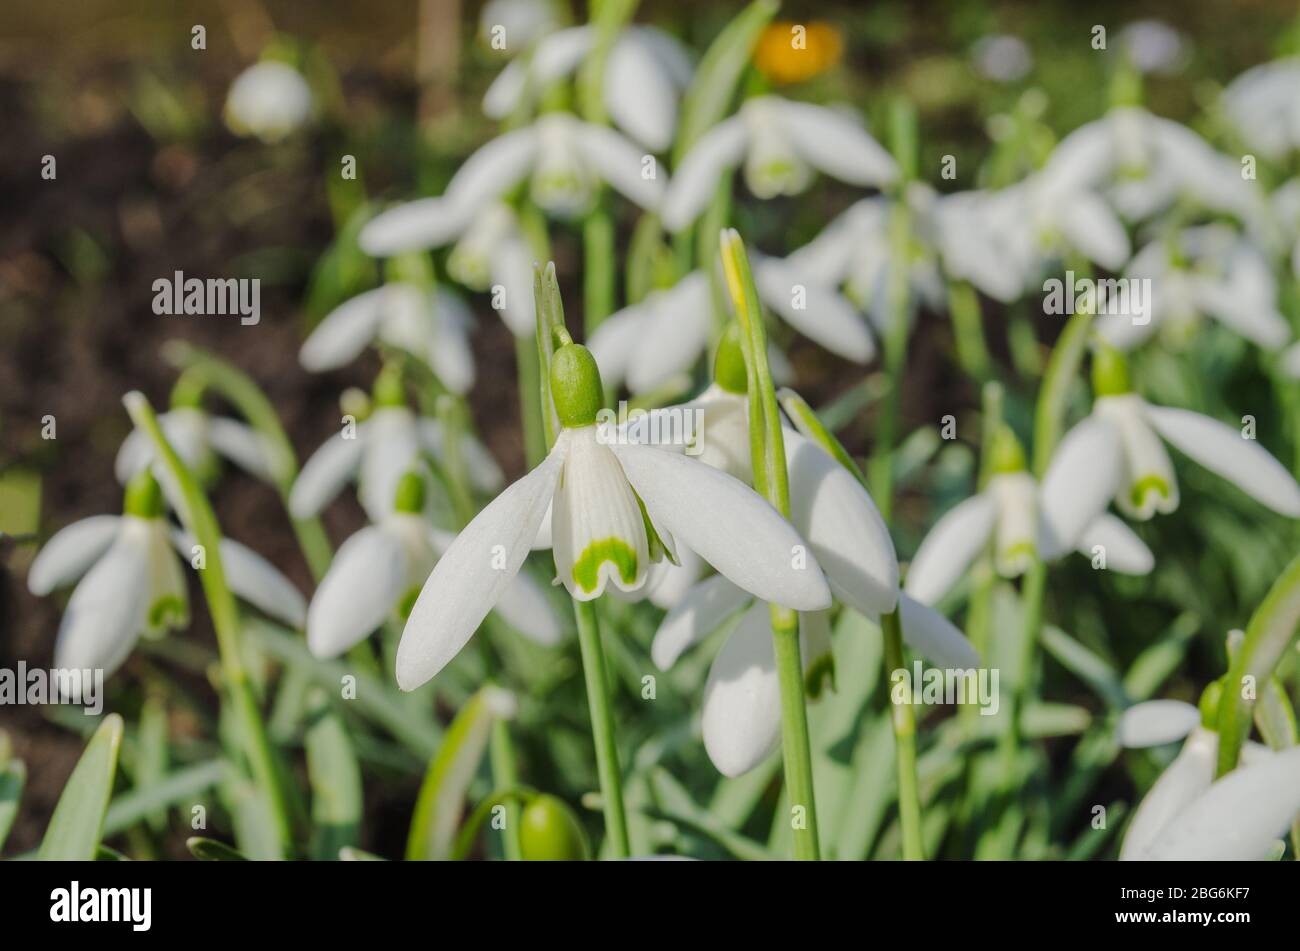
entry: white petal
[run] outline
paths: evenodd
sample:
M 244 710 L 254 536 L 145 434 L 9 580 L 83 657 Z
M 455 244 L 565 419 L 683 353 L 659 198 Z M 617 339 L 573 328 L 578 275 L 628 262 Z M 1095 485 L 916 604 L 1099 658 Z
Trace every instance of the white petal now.
M 738 164 L 743 156 L 750 136 L 741 117 L 734 116 L 720 122 L 701 137 L 687 153 L 679 166 L 674 171 L 662 204 L 661 216 L 665 229 L 674 233 L 682 231 L 694 222 L 711 200 L 724 172 Z
M 1056 200 L 1056 223 L 1070 243 L 1090 260 L 1111 271 L 1119 271 L 1128 260 L 1131 250 L 1127 234 L 1118 218 L 1102 199 L 1088 192 L 1076 192 Z
M 899 612 L 903 638 L 910 646 L 937 666 L 958 669 L 969 669 L 977 667 L 980 662 L 979 655 L 959 629 L 935 610 L 915 600 L 905 593 L 901 593 L 899 599 Z
M 1083 531 L 1103 513 L 1118 490 L 1123 476 L 1121 439 L 1118 430 L 1107 420 L 1092 415 L 1082 421 L 1067 433 L 1056 449 L 1040 487 L 1041 518 L 1039 547 L 1042 558 L 1051 560 L 1075 548 Z
M 469 224 L 476 209 L 466 204 L 454 202 L 445 197 L 432 197 L 400 204 L 383 212 L 363 226 L 357 241 L 366 254 L 377 257 L 389 257 L 405 252 L 440 247 L 458 238 Z
M 48 540 L 34 559 L 28 573 L 28 587 L 33 595 L 42 596 L 81 577 L 104 553 L 113 542 L 119 530 L 120 520 L 117 516 L 101 515 L 87 518 L 67 525 Z
M 252 427 L 236 420 L 215 416 L 208 419 L 208 440 L 212 448 L 250 474 L 267 482 L 275 482 L 280 468 L 276 463 L 278 454 L 265 438 Z
M 644 161 L 645 153 L 612 129 L 588 123 L 575 123 L 578 145 L 584 158 L 610 186 L 630 200 L 649 210 L 656 210 L 663 200 L 665 187 L 663 177 L 656 168 L 653 178 L 642 173 L 648 167 Z
M 426 357 L 429 365 L 439 379 L 451 392 L 462 395 L 468 392 L 474 384 L 476 376 L 474 360 L 467 333 L 456 319 L 456 312 L 466 312 L 462 301 L 450 292 L 440 288 L 436 297 L 436 306 L 444 311 L 437 323 Z
M 448 184 L 444 197 L 463 210 L 480 208 L 484 202 L 509 190 L 525 176 L 535 160 L 539 142 L 538 131 L 534 126 L 508 132 L 490 141 L 481 147 L 464 162 Z
M 360 463 L 365 435 L 363 426 L 358 426 L 352 438 L 345 438 L 342 432 L 330 438 L 307 460 L 294 483 L 289 498 L 289 509 L 294 518 L 305 519 L 316 514 L 335 497 L 356 471 Z
M 863 127 L 833 109 L 806 103 L 773 98 L 773 103 L 794 147 L 807 162 L 823 172 L 849 184 L 864 186 L 883 186 L 897 179 L 898 170 L 893 158 Z
M 1085 528 L 1078 541 L 1076 551 L 1090 559 L 1094 558 L 1094 549 L 1099 547 L 1105 552 L 1105 568 L 1126 574 L 1137 575 L 1146 575 L 1154 568 L 1154 555 L 1140 537 L 1121 519 L 1108 513 L 1104 513 Z
M 664 69 L 651 46 L 641 41 L 637 35 L 628 33 L 616 42 L 608 57 L 604 86 L 604 99 L 611 118 L 622 129 L 653 152 L 663 152 L 671 144 L 677 121 L 677 92 L 670 76 Z
M 1179 500 L 1178 484 L 1169 455 L 1146 415 L 1147 403 L 1134 393 L 1096 398 L 1092 416 L 1108 421 L 1116 427 L 1122 441 L 1123 463 L 1120 487 L 1115 500 L 1122 513 L 1134 519 L 1148 520 L 1157 512 L 1168 514 L 1177 508 Z
M 228 584 L 234 594 L 273 618 L 280 620 L 296 629 L 302 627 L 306 614 L 306 603 L 301 593 L 285 576 L 266 559 L 243 544 L 224 537 L 220 543 L 220 553 Z M 194 540 L 185 539 L 191 543 L 182 548 L 184 552 L 190 551 Z
M 624 382 L 635 355 L 639 355 L 639 346 L 647 342 L 646 326 L 652 315 L 652 305 L 647 301 L 615 312 L 604 319 L 587 341 L 587 346 L 597 363 L 603 384 L 608 387 L 617 388 Z
M 103 669 L 106 677 L 114 672 L 126 659 L 146 624 L 149 602 L 150 555 L 147 534 L 124 530 L 75 588 L 60 623 L 54 651 L 55 667 L 67 669 Z
M 899 590 L 899 568 L 890 533 L 872 498 L 855 477 L 821 447 L 790 428 L 784 430 L 792 523 L 809 543 L 834 595 L 842 602 L 870 616 L 894 610 Z
M 535 300 L 532 287 L 532 263 L 534 256 L 526 243 L 518 237 L 510 237 L 498 242 L 492 257 L 492 280 L 505 291 L 504 305 L 500 313 L 504 321 L 515 336 L 527 339 L 536 336 Z
M 1201 465 L 1234 484 L 1261 503 L 1288 517 L 1300 517 L 1300 486 L 1282 464 L 1252 439 L 1245 438 L 1240 430 L 1198 413 L 1182 409 L 1148 406 L 1145 415 L 1161 436 Z
M 521 571 L 506 589 L 494 609 L 508 624 L 533 641 L 544 646 L 557 646 L 563 638 L 564 628 L 547 593 L 527 571 Z
M 631 487 L 610 447 L 599 442 L 595 425 L 569 431 L 569 451 L 554 502 L 552 534 L 557 575 L 575 599 L 590 600 L 603 594 L 607 580 L 625 591 L 636 591 L 644 582 L 649 565 L 648 539 L 641 511 Z
M 299 355 L 300 365 L 312 372 L 323 372 L 345 365 L 357 357 L 374 338 L 378 330 L 389 295 L 389 288 L 384 286 L 359 294 L 335 308 L 317 326 L 302 345 Z
M 819 610 L 830 606 L 830 591 L 813 554 L 805 551 L 805 542 L 771 505 L 738 480 L 691 458 L 669 451 L 634 445 L 611 446 L 656 526 L 663 525 L 679 544 L 693 549 L 709 564 L 744 589 L 761 598 L 797 610 Z
M 702 720 L 704 744 L 710 759 L 723 775 L 736 777 L 755 767 L 776 748 L 780 739 L 780 687 L 776 669 L 769 606 L 760 601 L 750 608 L 725 643 L 711 666 L 704 693 Z
M 1148 851 L 1169 822 L 1208 789 L 1213 780 L 1217 753 L 1217 735 L 1200 728 L 1193 730 L 1179 754 L 1160 776 L 1140 803 L 1126 832 L 1119 856 L 1122 861 L 1146 858 Z
M 505 119 L 513 112 L 525 95 L 535 95 L 552 83 L 574 72 L 590 49 L 594 32 L 587 26 L 563 29 L 546 35 L 537 42 L 526 68 L 517 60 L 513 61 L 500 73 L 489 87 L 483 101 L 484 114 L 493 119 Z M 510 37 L 510 42 L 518 42 L 518 38 Z
M 666 558 L 653 565 L 643 591 L 650 602 L 661 609 L 668 610 L 678 605 L 690 590 L 709 570 L 705 562 L 689 548 L 680 547 L 673 553 L 680 564 L 675 564 Z
M 1201 722 L 1199 710 L 1194 705 L 1174 700 L 1152 700 L 1133 705 L 1124 711 L 1118 724 L 1117 737 L 1121 745 L 1128 748 L 1142 748 L 1162 745 L 1181 740 L 1190 734 Z
M 372 525 L 361 529 L 346 540 L 335 555 L 327 573 L 318 586 L 308 609 L 306 633 L 309 647 L 316 656 L 326 658 L 339 656 L 379 627 L 396 607 L 402 596 L 407 577 L 405 553 L 399 539 L 380 526 Z
M 706 352 L 713 305 L 707 277 L 697 270 L 688 275 L 667 291 L 657 292 L 643 304 L 650 310 L 642 328 L 640 344 L 627 368 L 627 387 L 633 393 L 644 393 L 665 383 L 677 374 L 689 371 L 697 359 Z
M 533 471 L 515 483 L 488 505 L 457 537 L 438 562 L 411 611 L 399 645 L 396 668 L 400 689 L 413 690 L 437 674 L 461 649 L 508 588 L 526 558 L 554 492 L 561 471 L 568 442 L 563 434 L 545 460 Z
M 922 603 L 933 604 L 939 601 L 958 581 L 978 554 L 990 541 L 997 509 L 991 497 L 981 493 L 963 501 L 943 515 L 925 537 L 908 568 L 904 589 L 908 595 Z
M 874 357 L 876 349 L 866 322 L 847 299 L 832 289 L 810 280 L 787 262 L 768 259 L 759 262 L 754 275 L 761 296 L 786 322 L 812 340 L 846 359 L 865 364 Z
M 1269 853 L 1274 839 L 1278 838 L 1300 811 L 1300 748 L 1293 748 L 1238 768 L 1220 779 L 1168 823 L 1150 847 L 1147 857 L 1158 860 L 1210 860 L 1215 861 L 1260 860 Z
M 752 595 L 736 586 L 722 575 L 715 575 L 693 586 L 664 618 L 653 639 L 651 650 L 652 660 L 660 670 L 668 670 L 684 652 L 718 629 L 724 621 L 752 599 Z
M 378 522 L 393 511 L 397 487 L 403 476 L 412 470 L 426 474 L 427 469 L 421 458 L 420 424 L 413 412 L 404 407 L 379 407 L 358 429 L 364 433 L 365 445 L 358 472 L 358 498 L 371 521 Z

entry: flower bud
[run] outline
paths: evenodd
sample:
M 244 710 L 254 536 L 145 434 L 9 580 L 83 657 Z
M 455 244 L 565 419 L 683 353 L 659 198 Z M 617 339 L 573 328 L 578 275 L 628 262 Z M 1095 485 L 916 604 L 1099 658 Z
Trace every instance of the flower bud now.
M 995 475 L 1016 473 L 1024 471 L 1026 467 L 1026 461 L 1023 449 L 1013 430 L 1004 423 L 1000 423 L 991 440 L 990 472 Z
M 1095 397 L 1122 395 L 1131 392 L 1126 359 L 1122 353 L 1108 344 L 1100 343 L 1093 354 L 1092 369 L 1092 378 Z
M 714 380 L 725 391 L 736 394 L 746 394 L 748 385 L 747 374 L 739 325 L 732 320 L 727 326 L 719 342 L 714 362 Z
M 562 425 L 567 428 L 582 428 L 593 424 L 603 404 L 603 392 L 599 369 L 594 358 L 586 347 L 578 344 L 567 344 L 554 351 L 550 370 L 550 387 L 556 413 Z
M 409 471 L 400 478 L 395 492 L 394 511 L 401 513 L 412 513 L 417 514 L 423 512 L 425 501 L 425 486 L 424 481 L 416 471 Z
M 144 518 L 156 518 L 161 516 L 164 510 L 162 493 L 158 484 L 147 466 L 130 479 L 125 489 L 123 508 L 124 514 Z
M 521 855 L 524 860 L 537 861 L 563 861 L 586 860 L 590 855 L 585 833 L 577 819 L 567 805 L 554 796 L 542 794 L 535 797 L 522 811 L 520 837 Z

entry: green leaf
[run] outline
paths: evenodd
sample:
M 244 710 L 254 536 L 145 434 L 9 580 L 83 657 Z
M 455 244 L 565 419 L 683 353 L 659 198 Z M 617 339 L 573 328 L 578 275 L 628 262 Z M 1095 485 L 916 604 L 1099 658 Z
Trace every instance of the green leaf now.
M 514 697 L 499 687 L 486 685 L 474 694 L 453 720 L 444 735 L 441 746 L 430 762 L 418 796 L 408 837 L 406 855 L 407 860 L 442 860 L 451 855 L 466 794 L 487 749 L 493 723 L 499 718 L 508 718 L 513 715 Z
M 776 856 L 762 845 L 726 827 L 714 815 L 698 806 L 690 795 L 672 775 L 662 768 L 655 768 L 650 775 L 650 783 L 657 805 L 649 811 L 655 816 L 704 835 L 738 859 L 754 861 L 773 860 Z
M 142 706 L 135 747 L 133 778 L 136 791 L 146 791 L 158 785 L 166 774 L 168 763 L 168 722 L 166 709 L 160 697 L 150 694 Z M 150 812 L 146 818 L 151 828 L 157 833 L 166 827 L 167 815 L 164 807 Z
M 702 57 L 692 82 L 683 99 L 680 122 L 673 157 L 674 168 L 679 166 L 682 158 L 703 135 L 727 115 L 758 39 L 779 8 L 778 0 L 755 0 L 731 21 L 718 35 Z
M 1300 626 L 1300 556 L 1297 556 L 1282 573 L 1251 618 L 1241 647 L 1232 661 L 1220 702 L 1217 719 L 1220 740 L 1216 776 L 1222 776 L 1236 767 L 1241 746 L 1249 731 L 1254 700 L 1246 697 L 1243 687 L 1247 678 L 1252 678 L 1257 692 L 1269 681 Z
M 17 814 L 26 777 L 25 765 L 22 761 L 12 760 L 0 767 L 0 848 L 2 848 Z
M 1057 627 L 1049 624 L 1042 627 L 1040 635 L 1043 646 L 1053 657 L 1094 691 L 1107 704 L 1117 709 L 1123 709 L 1131 704 L 1117 672 L 1108 662 Z
M 104 823 L 104 836 L 112 836 L 136 824 L 150 815 L 174 806 L 191 805 L 193 800 L 220 782 L 226 775 L 229 766 L 224 760 L 214 759 L 177 770 L 146 786 L 139 786 L 113 800 L 107 812 Z
M 91 740 L 64 788 L 39 850 L 38 858 L 42 860 L 92 860 L 96 856 L 112 789 L 124 727 L 122 716 L 111 714 L 105 718 Z
M 201 861 L 247 861 L 247 857 L 230 845 L 213 839 L 202 837 L 192 837 L 186 840 L 186 847 L 195 858 Z
M 349 736 L 338 713 L 331 708 L 324 692 L 317 689 L 311 699 L 308 727 L 304 739 L 312 795 L 313 853 L 318 859 L 334 859 L 342 847 L 356 845 L 363 808 L 363 793 L 361 772 Z

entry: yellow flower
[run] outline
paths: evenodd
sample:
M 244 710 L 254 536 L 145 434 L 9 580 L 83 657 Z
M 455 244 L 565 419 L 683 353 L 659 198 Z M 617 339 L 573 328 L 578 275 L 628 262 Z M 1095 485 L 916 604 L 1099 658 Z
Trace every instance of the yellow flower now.
M 805 81 L 827 70 L 839 61 L 843 47 L 841 35 L 836 28 L 825 22 L 814 22 L 806 25 L 780 21 L 771 24 L 765 29 L 756 46 L 753 59 L 756 66 L 772 83 L 789 84 Z

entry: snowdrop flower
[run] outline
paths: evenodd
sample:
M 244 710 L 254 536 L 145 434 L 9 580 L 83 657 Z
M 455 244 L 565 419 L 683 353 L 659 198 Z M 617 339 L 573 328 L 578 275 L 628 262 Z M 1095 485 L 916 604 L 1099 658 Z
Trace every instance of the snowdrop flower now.
M 226 123 L 237 135 L 252 135 L 269 144 L 282 140 L 309 120 L 313 109 L 313 97 L 307 82 L 299 72 L 285 63 L 267 60 L 249 67 L 237 77 L 231 85 L 225 107 Z
M 1137 319 L 1134 315 L 1107 314 L 1104 303 L 1099 307 L 1098 332 L 1108 343 L 1123 350 L 1131 349 L 1159 330 L 1183 336 L 1201 315 L 1210 315 L 1256 345 L 1277 350 L 1290 336 L 1289 324 L 1278 310 L 1276 280 L 1267 258 L 1254 245 L 1226 226 L 1212 225 L 1186 229 L 1142 248 L 1125 269 L 1125 278 L 1148 281 L 1151 292 L 1147 312 Z
M 1014 83 L 1024 78 L 1033 67 L 1033 56 L 1027 45 L 1019 37 L 1002 34 L 983 37 L 976 41 L 971 51 L 971 59 L 977 71 L 986 78 L 1002 83 Z
M 317 657 L 336 657 L 366 637 L 393 614 L 404 621 L 439 557 L 453 542 L 455 536 L 431 527 L 423 517 L 425 487 L 418 473 L 407 473 L 399 483 L 393 511 L 375 524 L 363 528 L 343 542 L 307 609 L 306 633 L 310 649 Z M 526 572 L 519 573 L 494 608 L 510 625 L 543 645 L 556 645 L 564 632 L 546 594 Z
M 446 196 L 416 200 L 388 209 L 366 224 L 359 235 L 359 244 L 365 253 L 378 257 L 387 257 L 454 244 L 446 262 L 450 278 L 472 291 L 494 293 L 493 304 L 516 337 L 531 337 L 535 332 L 535 315 L 532 285 L 532 254 L 510 206 L 492 197 L 480 203 L 453 201 Z M 497 289 L 502 293 L 498 308 Z
M 237 420 L 211 415 L 194 406 L 179 405 L 158 416 L 163 433 L 187 468 L 205 480 L 214 475 L 219 465 L 218 456 L 229 460 L 250 474 L 268 483 L 274 483 L 286 464 L 277 448 L 251 427 Z M 148 436 L 133 429 L 119 448 L 114 465 L 116 478 L 123 485 L 153 462 L 154 450 Z
M 1026 469 L 1023 450 L 1011 430 L 1003 424 L 993 441 L 991 475 L 985 489 L 954 507 L 942 516 L 923 540 L 909 568 L 904 590 L 923 604 L 935 604 L 947 593 L 992 541 L 995 571 L 1008 580 L 1022 575 L 1038 557 L 1049 561 L 1073 550 L 1091 558 L 1096 545 L 1105 552 L 1105 567 L 1131 574 L 1146 574 L 1154 566 L 1154 557 L 1145 544 L 1121 520 L 1105 513 L 1114 489 L 1094 479 L 1090 456 L 1093 441 L 1106 435 L 1088 430 L 1056 454 L 1040 487 Z
M 398 484 L 404 474 L 413 468 L 427 472 L 421 461 L 426 453 L 439 463 L 445 458 L 444 431 L 440 421 L 418 416 L 406 406 L 397 375 L 385 370 L 375 385 L 373 414 L 359 423 L 348 421 L 344 429 L 324 444 L 306 461 L 289 494 L 289 509 L 294 518 L 310 518 L 331 501 L 348 481 L 357 478 L 360 501 L 371 521 L 378 522 L 391 512 Z M 481 491 L 495 491 L 503 481 L 502 473 L 486 448 L 468 433 L 462 435 L 460 450 L 471 486 Z
M 533 202 L 554 217 L 567 218 L 579 217 L 590 209 L 602 182 L 649 211 L 657 209 L 663 197 L 664 183 L 657 175 L 653 159 L 611 128 L 587 123 L 566 112 L 543 113 L 532 125 L 504 133 L 481 147 L 463 163 L 449 183 L 443 196 L 457 209 L 471 215 L 492 199 L 502 197 L 527 177 Z
M 479 26 L 480 38 L 492 49 L 500 48 L 497 42 L 498 35 L 505 51 L 512 55 L 528 48 L 543 37 L 559 28 L 562 15 L 558 5 L 550 0 L 489 0 L 480 11 Z
M 1172 74 L 1178 72 L 1186 62 L 1187 52 L 1182 33 L 1160 20 L 1144 19 L 1127 24 L 1120 32 L 1120 43 L 1128 61 L 1135 69 L 1144 74 Z
M 661 215 L 664 226 L 675 234 L 690 226 L 711 200 L 723 173 L 743 162 L 745 183 L 755 196 L 764 199 L 801 193 L 811 184 L 814 169 L 852 185 L 882 187 L 896 180 L 898 172 L 894 159 L 854 118 L 835 109 L 763 95 L 746 101 L 737 114 L 717 124 L 692 147 L 675 171 L 663 203 Z
M 1222 778 L 1215 780 L 1218 736 L 1202 726 L 1197 708 L 1173 701 L 1151 701 L 1126 709 L 1120 724 L 1120 739 L 1124 746 L 1137 747 L 1160 745 L 1187 737 L 1179 754 L 1160 776 L 1137 808 L 1121 847 L 1120 860 L 1261 860 L 1269 855 L 1277 838 L 1300 811 L 1300 748 L 1276 754 L 1249 742 L 1243 749 L 1242 764 Z
M 820 610 L 830 605 L 830 591 L 817 563 L 793 528 L 763 499 L 742 483 L 685 455 L 615 439 L 606 444 L 595 425 L 602 392 L 599 372 L 589 350 L 569 343 L 555 352 L 550 372 L 552 394 L 561 430 L 547 459 L 495 499 L 460 533 L 438 562 L 413 607 L 397 653 L 397 677 L 400 688 L 410 691 L 432 677 L 462 648 L 484 617 L 504 594 L 537 537 L 548 507 L 552 507 L 551 541 L 559 580 L 576 600 L 597 598 L 609 584 L 629 592 L 645 583 L 653 548 L 672 554 L 678 546 L 687 547 L 744 590 L 796 610 Z
M 1248 145 L 1270 160 L 1281 161 L 1292 151 L 1300 148 L 1300 98 L 1295 94 L 1300 85 L 1300 55 L 1280 59 L 1251 68 L 1230 83 L 1223 93 L 1224 113 Z
M 693 69 L 686 51 L 673 36 L 653 27 L 629 26 L 619 36 L 609 52 L 602 87 L 606 109 L 614 123 L 629 136 L 653 152 L 662 152 L 670 145 L 677 125 L 678 99 L 691 81 Z M 514 59 L 495 79 L 484 96 L 483 111 L 491 119 L 502 120 L 512 115 L 521 103 L 533 104 L 549 85 L 573 74 L 588 55 L 597 35 L 592 26 L 578 26 L 554 32 L 539 41 L 525 63 Z
M 55 647 L 55 666 L 62 668 L 102 668 L 108 676 L 121 666 L 140 636 L 157 637 L 188 624 L 188 592 L 178 550 L 185 559 L 193 557 L 194 540 L 184 532 L 173 531 L 165 517 L 162 494 L 157 482 L 147 469 L 132 477 L 126 489 L 123 516 L 92 516 L 59 530 L 38 553 L 28 574 L 28 588 L 35 596 L 45 596 L 57 588 L 77 582 L 60 624 Z M 231 590 L 256 608 L 295 627 L 300 627 L 306 609 L 302 596 L 271 564 L 249 549 L 229 539 L 221 539 L 220 554 Z
M 302 365 L 311 372 L 323 372 L 343 366 L 357 357 L 369 343 L 377 340 L 404 350 L 426 363 L 445 387 L 453 393 L 464 395 L 474 385 L 475 371 L 468 335 L 473 323 L 469 309 L 456 294 L 440 286 L 432 291 L 407 281 L 390 281 L 382 286 L 362 293 L 343 303 L 324 318 L 303 343 L 299 356 Z
M 1191 129 L 1135 106 L 1121 106 L 1072 132 L 1059 143 L 1039 175 L 1045 178 L 1052 193 L 1094 190 L 1105 195 L 1110 204 L 1130 221 L 1143 220 L 1185 198 L 1203 208 L 1253 220 L 1262 214 L 1261 200 L 1250 182 L 1243 180 L 1238 160 L 1219 153 Z M 1099 261 L 1113 271 L 1119 268 Z
M 652 291 L 643 301 L 617 311 L 600 324 L 589 343 L 606 380 L 613 386 L 625 382 L 631 393 L 647 392 L 690 370 L 708 348 L 713 322 L 713 301 L 707 275 L 697 269 L 670 288 Z M 875 346 L 867 326 L 849 301 L 800 262 L 752 255 L 755 282 L 763 302 L 796 330 L 835 354 L 863 365 L 875 355 Z
M 1284 466 L 1253 440 L 1244 437 L 1239 430 L 1197 412 L 1151 405 L 1131 389 L 1123 356 L 1103 344 L 1094 355 L 1093 373 L 1095 397 L 1092 413 L 1065 436 L 1058 451 L 1081 459 L 1097 485 L 1113 494 L 1119 510 L 1132 519 L 1147 520 L 1157 512 L 1167 514 L 1177 509 L 1179 494 L 1173 467 L 1163 442 L 1167 441 L 1206 468 L 1230 482 L 1262 504 L 1287 517 L 1300 517 L 1300 487 Z

